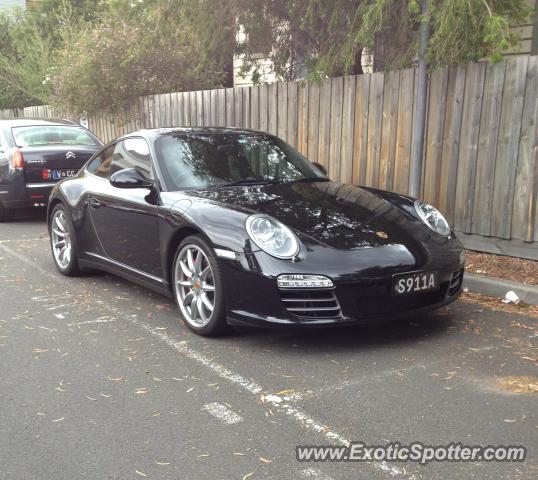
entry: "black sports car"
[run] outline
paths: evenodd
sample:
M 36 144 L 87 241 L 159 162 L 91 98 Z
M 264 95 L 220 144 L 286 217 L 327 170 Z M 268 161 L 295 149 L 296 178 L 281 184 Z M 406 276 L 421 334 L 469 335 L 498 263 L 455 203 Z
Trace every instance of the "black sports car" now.
M 175 298 L 187 325 L 201 335 L 219 334 L 230 325 L 251 325 L 264 326 L 345 324 L 375 321 L 445 305 L 455 300 L 461 291 L 464 263 L 463 248 L 440 213 L 430 205 L 399 194 L 330 181 L 321 165 L 311 163 L 279 138 L 261 132 L 222 128 L 177 128 L 138 131 L 120 138 L 97 153 L 75 177 L 60 182 L 51 192 L 48 214 L 52 251 L 59 272 L 72 276 L 84 269 L 99 269 L 114 273 Z
M 0 222 L 11 220 L 16 209 L 46 203 L 52 188 L 57 181 L 75 175 L 85 162 L 102 147 L 102 143 L 89 131 L 83 127 L 70 121 L 43 119 L 16 119 L 12 120 L 0 120 Z

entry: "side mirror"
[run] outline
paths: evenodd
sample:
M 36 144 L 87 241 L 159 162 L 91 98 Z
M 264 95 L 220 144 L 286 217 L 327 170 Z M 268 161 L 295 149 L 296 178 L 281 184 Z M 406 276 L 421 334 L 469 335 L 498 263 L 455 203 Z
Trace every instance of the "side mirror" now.
M 153 181 L 149 180 L 143 176 L 140 172 L 133 168 L 127 168 L 114 173 L 110 178 L 111 185 L 117 188 L 144 188 L 148 189 L 153 187 Z
M 314 166 L 316 166 L 324 175 L 328 175 L 328 171 L 327 171 L 326 167 L 321 164 L 317 162 L 312 162 Z

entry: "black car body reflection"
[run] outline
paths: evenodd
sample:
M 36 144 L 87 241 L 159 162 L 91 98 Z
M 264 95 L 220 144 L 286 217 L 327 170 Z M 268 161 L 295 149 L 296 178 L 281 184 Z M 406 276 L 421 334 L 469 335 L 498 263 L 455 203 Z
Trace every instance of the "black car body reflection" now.
M 53 188 L 49 204 L 49 221 L 59 205 L 67 214 L 76 243 L 73 247 L 79 267 L 109 271 L 168 295 L 185 304 L 198 294 L 195 274 L 182 278 L 191 284 L 184 297 L 177 298 L 174 260 L 186 238 L 198 237 L 214 275 L 213 308 L 221 301 L 224 323 L 234 325 L 297 325 L 344 324 L 377 321 L 445 305 L 456 299 L 460 293 L 463 277 L 463 249 L 454 233 L 440 234 L 422 220 L 414 199 L 393 193 L 329 181 L 321 170 L 308 162 L 278 139 L 269 135 L 245 130 L 208 128 L 192 129 L 142 130 L 121 138 L 103 149 L 74 177 L 61 182 Z M 269 235 L 276 248 L 292 248 L 295 241 L 298 249 L 285 259 L 259 246 L 265 239 Z M 261 218 L 259 238 L 246 227 L 250 217 Z M 206 317 L 213 311 L 204 304 L 200 301 Z

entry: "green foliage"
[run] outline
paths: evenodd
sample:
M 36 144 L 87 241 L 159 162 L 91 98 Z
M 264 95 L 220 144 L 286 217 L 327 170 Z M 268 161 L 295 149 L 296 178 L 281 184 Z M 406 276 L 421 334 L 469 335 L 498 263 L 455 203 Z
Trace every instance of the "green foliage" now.
M 27 10 L 0 16 L 0 108 L 22 107 L 27 105 L 53 102 L 55 106 L 70 113 L 93 112 L 122 109 L 140 95 L 232 85 L 233 54 L 240 54 L 244 61 L 242 69 L 257 81 L 261 81 L 260 59 L 271 59 L 277 77 L 287 80 L 305 76 L 312 78 L 362 73 L 361 56 L 365 49 L 374 55 L 374 69 L 379 70 L 408 67 L 416 62 L 419 25 L 421 21 L 421 0 L 42 0 L 29 2 Z M 509 27 L 525 22 L 530 13 L 525 0 L 431 0 L 427 18 L 432 28 L 426 56 L 432 68 L 488 58 L 497 62 L 518 40 Z M 244 28 L 247 40 L 236 44 L 236 34 L 240 25 Z
M 163 9 L 158 8 L 148 12 L 138 12 L 130 16 L 116 15 L 113 11 L 94 28 L 82 30 L 62 53 L 58 74 L 53 77 L 54 91 L 53 102 L 58 108 L 75 113 L 86 112 L 90 114 L 100 111 L 115 111 L 126 107 L 141 95 L 215 87 L 222 82 L 224 75 L 222 67 L 202 50 L 198 41 L 198 35 L 187 22 L 182 19 L 183 11 L 172 11 L 163 5 Z M 169 21 L 171 16 L 176 21 Z

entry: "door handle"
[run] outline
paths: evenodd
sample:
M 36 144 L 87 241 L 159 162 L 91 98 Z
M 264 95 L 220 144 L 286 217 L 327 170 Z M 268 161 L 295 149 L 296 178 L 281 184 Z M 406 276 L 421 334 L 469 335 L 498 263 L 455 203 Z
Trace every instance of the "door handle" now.
M 101 203 L 96 199 L 95 198 L 91 198 L 89 202 L 90 206 L 95 209 L 97 209 L 101 207 Z

